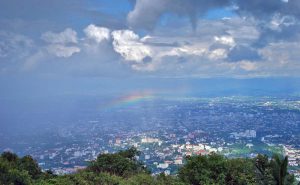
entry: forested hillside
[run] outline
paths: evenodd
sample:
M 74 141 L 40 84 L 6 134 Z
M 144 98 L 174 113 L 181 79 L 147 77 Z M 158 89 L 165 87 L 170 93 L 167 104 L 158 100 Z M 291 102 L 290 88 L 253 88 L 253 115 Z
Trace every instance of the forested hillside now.
M 200 185 L 222 184 L 231 185 L 290 185 L 297 184 L 294 179 L 294 176 L 288 173 L 287 168 L 288 158 L 274 155 L 271 159 L 264 155 L 259 155 L 253 159 L 230 159 L 214 153 L 206 156 L 197 156 L 187 157 L 185 165 L 180 168 L 177 175 L 171 176 L 167 176 L 163 174 L 156 176 L 152 176 L 145 166 L 135 158 L 140 154 L 134 147 L 127 150 L 112 154 L 100 154 L 95 161 L 90 162 L 86 169 L 79 171 L 74 174 L 59 176 L 55 175 L 50 171 L 43 172 L 34 159 L 30 156 L 19 157 L 15 154 L 7 152 L 2 153 L 0 159 L 0 184 L 7 185 L 13 184 L 20 185 L 34 184 L 41 185 L 55 184 L 58 185 L 71 185 L 75 184 L 82 185 L 170 185 L 189 185 L 187 184 Z

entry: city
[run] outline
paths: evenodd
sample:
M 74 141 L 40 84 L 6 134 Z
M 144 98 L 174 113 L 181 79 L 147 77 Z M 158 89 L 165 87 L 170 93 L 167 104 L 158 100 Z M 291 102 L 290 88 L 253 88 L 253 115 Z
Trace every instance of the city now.
M 11 150 L 22 155 L 29 154 L 33 156 L 44 170 L 51 169 L 57 174 L 64 174 L 73 173 L 84 167 L 101 153 L 110 153 L 126 149 L 132 146 L 142 152 L 138 159 L 150 169 L 152 174 L 164 173 L 168 175 L 174 174 L 184 164 L 186 156 L 205 155 L 213 152 L 221 154 L 231 158 L 242 157 L 252 158 L 259 154 L 266 154 L 270 156 L 275 153 L 289 156 L 289 169 L 299 181 L 300 175 L 300 147 L 299 142 L 300 104 L 299 97 L 280 98 L 272 97 L 234 97 L 198 98 L 175 98 L 155 97 L 137 102 L 128 106 L 124 105 L 95 112 L 84 111 L 88 116 L 80 116 L 87 119 L 63 127 L 49 128 L 47 133 L 43 134 L 37 142 L 24 140 L 0 149 L 4 150 Z M 39 142 L 44 140 L 47 142 Z

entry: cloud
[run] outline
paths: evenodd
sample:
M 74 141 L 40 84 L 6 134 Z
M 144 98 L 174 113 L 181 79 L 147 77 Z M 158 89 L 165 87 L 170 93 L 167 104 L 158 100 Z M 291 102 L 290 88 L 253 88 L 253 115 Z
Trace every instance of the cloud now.
M 235 2 L 237 6 L 236 12 L 243 17 L 254 17 L 256 21 L 257 27 L 259 27 L 260 37 L 255 44 L 256 47 L 264 47 L 270 43 L 285 40 L 292 40 L 299 36 L 298 35 L 300 28 L 300 2 L 297 0 L 291 0 L 287 1 L 279 0 L 263 0 L 265 1 L 257 0 L 246 1 L 242 0 L 236 0 Z
M 150 48 L 142 43 L 141 40 L 138 35 L 133 32 L 134 31 L 126 30 L 118 30 L 112 32 L 113 44 L 114 50 L 122 56 L 125 60 L 129 61 L 133 61 L 139 63 L 143 62 L 143 59 L 147 57 L 151 57 L 152 56 L 152 52 Z
M 80 48 L 73 46 L 67 46 L 56 44 L 52 44 L 47 47 L 47 51 L 51 54 L 52 54 L 58 57 L 66 57 L 64 58 L 70 57 L 74 54 L 80 52 Z
M 70 28 L 66 28 L 64 31 L 57 33 L 52 32 L 48 31 L 48 32 L 42 34 L 41 38 L 47 43 L 49 43 L 46 47 L 48 53 L 53 55 L 57 57 L 66 57 L 64 58 L 70 57 L 74 54 L 79 52 L 82 50 L 75 44 L 78 44 L 77 32 L 73 30 Z
M 34 69 L 39 63 L 41 60 L 45 59 L 46 55 L 42 50 L 41 50 L 37 52 L 26 58 L 26 59 L 23 65 L 22 69 L 26 71 Z
M 261 47 L 266 45 L 270 42 L 273 42 L 277 40 L 288 40 L 298 36 L 300 28 L 300 5 L 299 0 L 291 0 L 287 1 L 279 0 L 253 0 L 249 1 L 243 0 L 210 0 L 212 1 L 198 0 L 136 0 L 135 3 L 134 9 L 128 13 L 127 19 L 128 25 L 134 28 L 140 28 L 153 31 L 164 15 L 177 15 L 187 17 L 189 17 L 191 23 L 194 29 L 195 29 L 198 22 L 201 21 L 200 16 L 210 11 L 218 8 L 227 9 L 243 18 L 253 22 L 252 18 L 255 19 L 255 23 L 259 31 L 261 37 L 255 42 L 256 47 Z M 204 27 L 199 27 L 202 29 L 207 29 Z M 173 29 L 177 29 L 177 27 Z
M 241 61 L 239 64 L 241 69 L 245 70 L 246 71 L 253 71 L 257 69 L 257 64 L 249 61 Z
M 2 58 L 1 62 L 2 61 L 11 61 L 21 59 L 26 56 L 30 55 L 31 51 L 34 47 L 35 44 L 33 40 L 26 36 L 19 34 L 14 33 L 10 33 L 3 31 L 0 30 L 0 59 Z
M 204 0 L 183 0 L 185 1 L 179 0 L 136 0 L 136 2 L 133 10 L 128 14 L 127 19 L 129 25 L 135 28 L 142 28 L 150 30 L 154 29 L 155 26 L 164 13 L 171 13 L 182 16 L 188 16 L 194 29 L 196 28 L 198 15 L 202 15 L 212 8 L 215 8 L 225 6 L 229 4 L 229 0 L 212 0 L 208 1 Z
M 1 31 L 0 29 L 0 75 L 15 74 L 17 73 L 19 68 L 23 65 L 23 63 L 26 58 L 31 56 L 36 46 L 34 40 L 33 40 L 28 37 L 24 35 L 11 32 Z
M 240 0 L 236 0 L 235 2 L 237 6 L 237 12 L 239 12 L 241 14 L 250 14 L 254 16 L 262 18 L 267 16 L 268 17 L 273 14 L 275 13 L 283 10 L 287 3 L 286 3 L 281 0 L 254 0 L 248 1 Z
M 78 42 L 77 35 L 76 31 L 75 31 L 70 28 L 68 28 L 63 31 L 64 32 L 56 33 L 50 31 L 42 34 L 41 38 L 45 41 L 49 43 L 58 44 L 63 44 L 76 43 Z
M 205 55 L 206 52 L 207 54 L 207 48 L 200 45 L 196 45 L 193 44 L 189 45 L 184 45 L 172 48 L 169 48 L 171 49 L 164 52 L 160 52 L 162 53 L 158 56 L 164 57 L 162 56 L 176 56 L 180 57 L 190 55 L 201 56 Z
M 10 31 L 5 33 L 0 31 L 0 68 L 19 68 L 21 63 L 27 69 L 50 71 L 75 71 L 81 74 L 98 74 L 102 75 L 131 74 L 161 76 L 207 76 L 262 75 L 292 74 L 296 75 L 300 68 L 298 47 L 300 39 L 300 4 L 298 0 L 285 1 L 281 0 L 178 0 L 133 0 L 133 10 L 130 5 L 116 14 L 102 2 L 89 5 L 78 0 L 74 2 L 61 2 L 63 7 L 59 7 L 60 1 L 56 0 L 52 3 L 42 3 L 37 0 L 30 0 L 17 8 L 17 0 L 1 2 L 1 10 L 8 8 L 9 10 L 0 11 L 0 22 L 3 28 Z M 217 18 L 208 18 L 204 15 L 210 13 L 212 9 L 214 13 L 220 13 Z M 49 6 L 58 11 L 57 18 L 54 10 L 50 15 L 44 13 Z M 233 14 L 227 18 L 222 19 L 224 11 Z M 41 9 L 33 9 L 31 14 L 32 5 L 42 5 Z M 68 20 L 74 17 L 80 17 L 77 23 Z M 68 14 L 65 20 L 60 20 L 64 11 Z M 32 25 L 30 28 L 26 29 L 26 25 Z M 101 7 L 95 9 L 90 7 Z M 10 12 L 15 12 L 15 16 Z
M 231 47 L 235 46 L 235 43 L 236 45 L 234 38 L 232 36 L 226 35 L 228 36 L 216 36 L 214 37 L 215 41 L 222 44 L 231 46 Z
M 85 28 L 84 31 L 85 34 L 88 39 L 96 41 L 98 43 L 99 43 L 105 40 L 109 40 L 110 36 L 110 30 L 108 28 L 102 27 L 98 27 L 93 24 L 91 24 Z
M 212 60 L 216 60 L 225 59 L 227 56 L 227 50 L 225 49 L 220 48 L 218 49 L 213 50 L 208 54 L 208 58 Z
M 294 17 L 285 15 L 283 16 L 278 13 L 274 15 L 271 20 L 268 26 L 269 29 L 275 31 L 279 31 L 279 32 L 283 30 L 285 26 L 286 27 L 292 26 L 296 24 L 296 19 Z
M 250 14 L 255 17 L 256 17 L 261 20 L 269 19 L 276 14 L 280 14 L 284 16 L 288 15 L 289 16 L 293 16 L 299 18 L 300 18 L 300 11 L 299 13 L 300 7 L 300 2 L 297 0 L 290 0 L 286 1 L 282 0 L 254 0 L 248 1 L 240 0 L 236 0 L 234 1 L 238 8 L 236 9 L 241 15 Z
M 273 43 L 261 49 L 260 52 L 262 56 L 262 57 L 265 61 L 272 62 L 275 64 L 285 65 L 286 64 L 293 64 L 294 66 L 298 66 L 299 62 L 300 55 L 299 51 L 300 47 L 299 44 L 299 40 L 296 40 L 292 42 L 283 42 Z
M 142 38 L 140 38 L 137 34 L 130 30 L 126 30 L 113 31 L 112 34 L 114 50 L 122 56 L 126 64 L 130 65 L 133 70 L 140 71 L 147 71 L 156 72 L 169 71 L 165 73 L 174 73 L 175 71 L 184 73 L 185 70 L 192 71 L 196 68 L 200 67 L 205 63 L 207 68 L 215 68 L 217 63 L 227 63 L 232 61 L 235 56 L 232 54 L 239 49 L 237 46 L 245 43 L 249 44 L 258 38 L 255 28 L 255 25 L 250 25 L 248 20 L 236 19 L 213 21 L 200 21 L 199 24 L 200 27 L 193 36 L 179 35 L 169 35 L 168 32 L 163 32 L 156 34 L 149 34 Z M 249 58 L 245 53 L 240 56 L 239 61 L 247 61 Z M 230 67 L 235 66 L 240 69 L 240 64 L 222 65 L 223 66 Z M 217 25 L 219 32 L 214 31 Z M 240 31 L 235 32 L 238 25 Z

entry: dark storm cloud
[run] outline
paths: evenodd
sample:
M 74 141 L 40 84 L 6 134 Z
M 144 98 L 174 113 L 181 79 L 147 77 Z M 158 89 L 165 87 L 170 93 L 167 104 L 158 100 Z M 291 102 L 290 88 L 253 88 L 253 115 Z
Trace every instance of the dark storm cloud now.
M 256 16 L 262 18 L 262 16 L 269 16 L 275 13 L 283 10 L 286 3 L 281 0 L 235 0 L 235 3 L 238 7 L 237 12 L 241 13 L 242 14 L 251 14 L 254 16 Z
M 242 17 L 244 16 L 248 17 L 251 16 L 255 17 L 257 21 L 261 23 L 262 30 L 266 29 L 269 32 L 274 32 L 277 30 L 268 30 L 264 26 L 267 22 L 271 21 L 275 15 L 279 15 L 283 17 L 287 16 L 288 17 L 295 18 L 297 22 L 299 22 L 300 16 L 300 0 L 131 0 L 130 2 L 134 5 L 134 9 L 128 14 L 127 18 L 128 24 L 134 28 L 141 28 L 151 30 L 156 26 L 162 16 L 169 13 L 176 15 L 184 16 L 189 17 L 191 23 L 194 28 L 196 27 L 198 17 L 206 13 L 210 10 L 218 8 L 231 7 L 236 7 L 231 9 Z M 290 29 L 285 27 L 282 32 L 288 31 L 286 32 L 291 33 L 292 30 L 298 29 L 294 27 Z M 274 36 L 279 36 L 283 38 L 285 34 L 278 34 Z
M 299 22 L 300 18 L 300 0 L 253 0 L 249 1 L 241 0 L 236 0 L 235 3 L 238 7 L 237 12 L 242 16 L 248 15 L 255 17 L 257 21 L 258 27 L 260 28 L 261 36 L 255 44 L 258 47 L 262 47 L 271 42 L 285 40 L 290 41 L 294 39 L 299 32 L 300 28 Z
M 252 1 L 244 0 L 236 0 L 234 1 L 238 8 L 237 12 L 244 13 L 248 13 L 258 18 L 270 17 L 276 13 L 279 13 L 283 15 L 289 15 L 294 16 L 298 18 L 300 17 L 300 1 L 298 0 L 250 0 Z
M 188 16 L 192 25 L 195 29 L 197 22 L 197 17 L 206 13 L 209 9 L 214 8 L 221 7 L 229 5 L 229 0 L 209 0 L 211 1 L 203 0 L 146 0 L 137 0 L 135 4 L 134 10 L 129 13 L 127 19 L 130 26 L 137 28 L 145 28 L 151 31 L 164 13 L 171 13 L 182 16 Z
M 298 23 L 295 24 L 287 27 L 283 27 L 279 29 L 281 30 L 273 30 L 269 28 L 262 28 L 260 31 L 260 36 L 258 40 L 252 45 L 255 47 L 256 47 L 260 48 L 266 46 L 268 43 L 275 42 L 283 41 L 292 42 L 300 39 L 299 30 L 300 32 L 300 24 Z

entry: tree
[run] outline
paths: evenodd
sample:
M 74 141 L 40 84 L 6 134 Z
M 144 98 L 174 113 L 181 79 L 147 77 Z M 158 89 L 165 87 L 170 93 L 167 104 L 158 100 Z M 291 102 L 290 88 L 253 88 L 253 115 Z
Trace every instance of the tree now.
M 132 148 L 130 148 L 130 149 L 113 154 L 100 154 L 95 161 L 91 162 L 91 163 L 88 167 L 89 170 L 95 172 L 106 172 L 115 175 L 120 176 L 127 177 L 140 172 L 146 172 L 146 170 L 140 162 L 135 159 L 135 156 L 139 154 L 136 149 Z
M 294 176 L 288 173 L 288 168 L 287 170 L 288 164 L 288 156 L 282 157 L 279 155 L 278 154 L 274 154 L 270 163 L 272 168 L 272 173 L 276 183 L 276 185 L 289 185 L 293 184 L 294 180 Z
M 30 176 L 27 171 L 14 169 L 12 169 L 6 174 L 8 177 L 6 184 L 7 182 L 7 184 L 22 185 L 28 185 L 32 183 L 32 180 Z
M 4 184 L 8 182 L 8 180 L 9 180 L 7 175 L 10 168 L 9 162 L 6 160 L 4 160 L 1 156 L 0 158 L 0 184 Z
M 37 163 L 32 157 L 27 155 L 28 156 L 25 156 L 19 160 L 19 165 L 18 163 L 19 169 L 23 170 L 28 171 L 29 175 L 34 179 L 37 179 L 42 173 L 40 168 Z
M 225 166 L 226 161 L 224 157 L 213 153 L 209 155 L 205 156 L 199 156 L 187 157 L 186 160 L 187 160 L 185 165 L 179 170 L 179 178 L 184 182 L 190 184 L 198 185 L 205 184 L 225 184 L 225 180 L 226 164 Z
M 271 165 L 269 159 L 270 158 L 266 155 L 262 155 L 260 154 L 254 159 L 255 167 L 256 167 L 255 169 L 257 181 L 259 184 L 264 185 L 275 184 L 275 180 L 272 174 L 272 170 Z
M 258 155 L 255 160 L 255 163 L 258 183 L 264 185 L 274 184 L 275 185 L 289 185 L 293 184 L 295 180 L 293 175 L 289 174 L 288 171 L 288 158 L 287 156 L 283 157 L 277 154 L 274 154 L 270 161 L 267 155 Z
M 230 185 L 252 185 L 257 184 L 256 181 L 254 169 L 255 168 L 252 160 L 248 159 L 240 158 L 236 158 L 238 159 L 228 159 L 226 163 L 226 165 L 227 171 L 225 179 L 225 184 Z
M 186 164 L 179 170 L 178 177 L 168 176 L 161 174 L 157 176 L 151 176 L 141 163 L 137 160 L 136 156 L 140 154 L 135 148 L 129 148 L 128 150 L 122 151 L 112 154 L 101 154 L 85 169 L 79 171 L 74 174 L 64 175 L 55 175 L 50 171 L 42 172 L 35 160 L 30 156 L 25 156 L 21 158 L 14 154 L 9 152 L 3 153 L 0 157 L 0 185 L 5 184 L 25 185 L 29 184 L 46 185 L 52 184 L 59 185 L 71 185 L 75 184 L 82 185 L 149 185 L 182 185 L 186 184 L 201 185 L 215 185 L 219 184 L 230 185 L 252 185 L 256 184 L 267 185 L 291 185 L 294 181 L 294 176 L 288 173 L 288 158 L 277 155 L 275 155 L 270 159 L 265 155 L 259 155 L 253 159 L 241 158 L 231 159 L 214 153 L 204 156 L 195 156 L 186 158 Z
M 19 158 L 18 157 L 17 155 L 11 152 L 7 151 L 5 153 L 4 151 L 1 155 L 1 158 L 8 161 L 8 162 L 15 163 L 17 162 Z
M 126 150 L 120 151 L 117 153 L 123 157 L 127 158 L 134 161 L 136 160 L 136 156 L 138 156 L 142 153 L 135 148 L 136 147 L 132 147 Z

